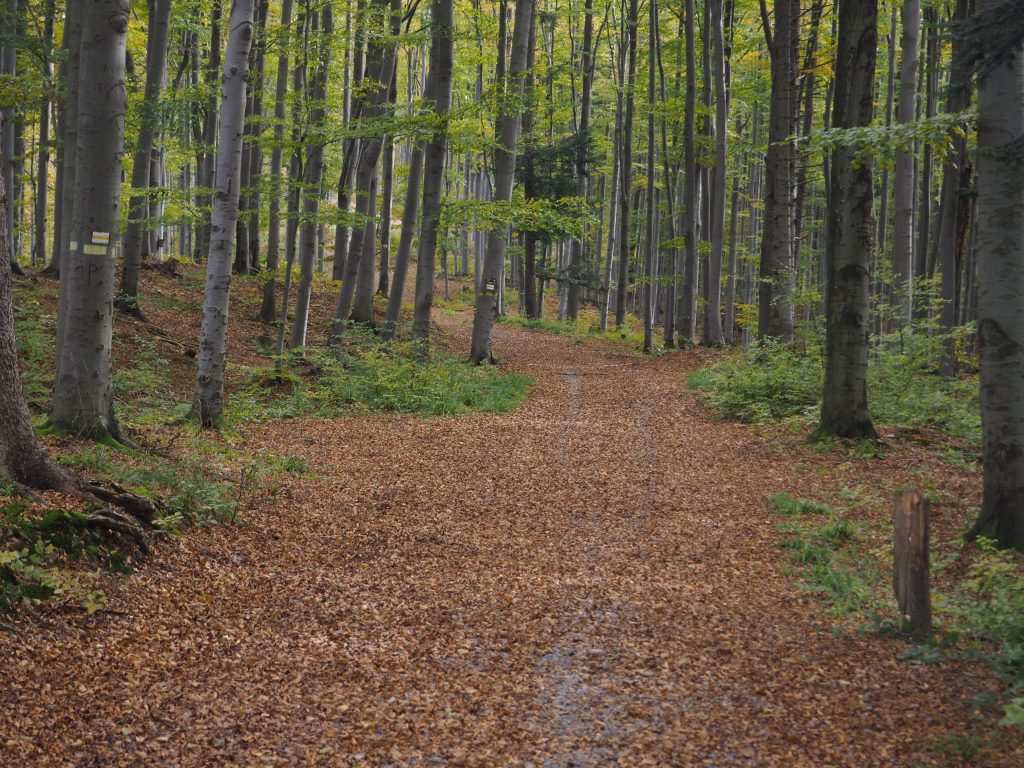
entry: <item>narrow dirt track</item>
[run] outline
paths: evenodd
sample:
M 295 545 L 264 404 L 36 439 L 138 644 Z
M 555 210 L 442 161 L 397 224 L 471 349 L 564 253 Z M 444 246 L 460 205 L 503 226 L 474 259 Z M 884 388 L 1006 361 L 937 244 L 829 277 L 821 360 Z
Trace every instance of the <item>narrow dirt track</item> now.
M 686 355 L 650 360 L 539 333 L 499 325 L 495 344 L 505 363 L 536 381 L 529 400 L 517 413 L 452 419 L 376 418 L 283 422 L 247 429 L 247 449 L 299 451 L 317 475 L 287 479 L 289 501 L 250 513 L 246 526 L 195 532 L 112 589 L 108 606 L 126 614 L 63 618 L 46 628 L 0 638 L 3 668 L 0 765 L 61 765 L 684 766 L 903 766 L 940 764 L 932 746 L 951 720 L 971 728 L 963 677 L 947 667 L 916 667 L 897 661 L 898 647 L 876 636 L 833 638 L 817 604 L 778 573 L 777 538 L 764 496 L 797 487 L 784 455 L 749 430 L 712 420 L 685 388 Z M 466 326 L 448 318 L 444 329 L 455 349 L 467 348 Z

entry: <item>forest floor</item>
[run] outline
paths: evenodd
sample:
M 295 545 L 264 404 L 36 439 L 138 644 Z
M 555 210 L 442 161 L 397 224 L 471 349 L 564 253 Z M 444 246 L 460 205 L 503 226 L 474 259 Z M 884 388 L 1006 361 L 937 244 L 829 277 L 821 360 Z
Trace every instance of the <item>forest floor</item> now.
M 240 524 L 200 528 L 164 545 L 129 575 L 105 578 L 106 609 L 99 612 L 41 611 L 14 619 L 13 631 L 0 632 L 0 766 L 98 765 L 639 766 L 955 766 L 966 752 L 942 747 L 958 739 L 982 739 L 974 765 L 1019 766 L 1020 748 L 996 735 L 995 713 L 967 706 L 972 697 L 999 687 L 986 668 L 954 661 L 917 665 L 898 659 L 909 644 L 834 616 L 787 571 L 768 497 L 781 492 L 833 501 L 842 488 L 859 488 L 884 501 L 891 489 L 927 478 L 945 501 L 936 512 L 936 536 L 956 537 L 963 508 L 978 501 L 978 473 L 949 466 L 925 447 L 905 440 L 875 459 L 814 450 L 798 435 L 715 420 L 686 386 L 686 373 L 716 354 L 694 350 L 649 359 L 612 343 L 580 341 L 499 323 L 493 344 L 504 365 L 533 379 L 531 394 L 515 413 L 433 418 L 359 415 L 331 420 L 298 419 L 238 426 L 242 451 L 304 457 L 310 471 L 280 478 L 281 493 L 249 500 Z M 470 315 L 446 311 L 439 315 L 442 342 L 458 355 L 468 349 Z M 885 516 L 885 501 L 850 514 Z

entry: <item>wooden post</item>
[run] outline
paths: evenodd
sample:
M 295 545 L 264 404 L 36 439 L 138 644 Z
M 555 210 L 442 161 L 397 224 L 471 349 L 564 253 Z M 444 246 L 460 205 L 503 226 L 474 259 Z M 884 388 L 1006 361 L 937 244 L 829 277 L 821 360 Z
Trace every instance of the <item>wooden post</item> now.
M 919 640 L 925 640 L 931 637 L 931 612 L 929 578 L 929 541 L 930 503 L 921 493 L 911 490 L 901 490 L 896 492 L 894 499 L 894 567 L 893 584 L 903 626 L 909 625 L 912 635 Z

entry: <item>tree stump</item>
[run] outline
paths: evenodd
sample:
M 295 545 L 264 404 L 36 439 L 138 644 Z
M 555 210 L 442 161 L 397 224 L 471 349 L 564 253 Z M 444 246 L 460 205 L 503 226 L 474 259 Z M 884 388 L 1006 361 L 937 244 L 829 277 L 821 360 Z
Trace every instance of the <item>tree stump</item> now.
M 931 635 L 931 613 L 929 575 L 929 543 L 930 503 L 919 491 L 902 490 L 896 493 L 894 499 L 894 564 L 893 585 L 900 613 L 902 626 L 908 627 L 913 637 L 920 640 L 927 640 Z

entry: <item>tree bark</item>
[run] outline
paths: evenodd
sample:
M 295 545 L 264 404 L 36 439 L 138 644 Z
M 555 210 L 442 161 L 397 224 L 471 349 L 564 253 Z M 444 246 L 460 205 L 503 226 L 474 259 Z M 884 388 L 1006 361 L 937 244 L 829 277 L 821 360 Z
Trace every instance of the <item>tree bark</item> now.
M 696 80 L 695 7 L 694 0 L 686 0 L 685 38 L 686 62 L 683 141 L 684 145 L 683 214 L 684 268 L 682 298 L 677 323 L 681 343 L 692 345 L 696 340 L 697 278 L 698 255 L 697 246 L 697 199 L 698 177 L 695 144 Z
M 655 182 L 656 170 L 656 123 L 654 110 L 656 87 L 656 50 L 657 0 L 648 0 L 649 6 L 647 116 L 646 220 L 645 225 L 646 232 L 643 295 L 643 351 L 648 354 L 653 353 L 654 293 L 654 281 L 656 277 L 655 263 L 657 244 L 655 230 L 656 200 Z
M 897 323 L 900 328 L 911 319 L 913 304 L 913 226 L 914 204 L 914 152 L 898 150 L 895 159 L 893 204 L 894 208 L 892 257 L 895 280 L 895 302 Z M 919 36 L 921 18 L 921 0 L 904 0 L 901 45 L 899 100 L 896 111 L 897 124 L 906 124 L 915 121 L 917 87 Z
M 424 152 L 423 145 L 419 144 L 413 151 L 407 178 L 407 188 L 399 243 L 395 261 L 393 279 L 391 283 L 389 299 L 382 336 L 386 339 L 392 339 L 396 335 L 401 312 L 418 215 L 418 204 L 423 174 Z
M 618 275 L 616 295 L 616 327 L 620 329 L 625 325 L 631 242 L 630 236 L 633 135 L 633 121 L 635 106 L 634 92 L 635 84 L 638 25 L 638 0 L 630 0 L 628 17 L 625 22 L 628 37 L 627 78 L 624 100 L 620 165 L 619 169 L 622 194 L 620 198 L 619 227 L 620 233 Z
M 430 320 L 434 288 L 434 269 L 440 217 L 448 134 L 447 122 L 452 100 L 454 53 L 453 41 L 454 29 L 454 5 L 452 0 L 434 0 L 431 11 L 430 93 L 434 114 L 435 130 L 424 146 L 424 165 L 421 236 L 417 256 L 417 266 L 413 334 L 416 338 L 425 339 L 429 336 Z
M 227 330 L 233 249 L 238 217 L 240 175 L 246 101 L 246 83 L 249 61 L 249 50 L 253 36 L 253 15 L 255 0 L 233 0 L 230 14 L 228 43 L 224 63 L 219 145 L 217 151 L 216 175 L 199 353 L 199 362 L 193 402 L 193 416 L 205 428 L 219 424 L 223 417 Z
M 981 512 L 969 535 L 993 537 L 1001 546 L 1024 549 L 1024 378 L 1020 375 L 1024 362 L 1024 315 L 1021 311 L 1021 297 L 1024 293 L 1024 158 L 1020 150 L 1024 127 L 1024 45 L 1017 44 L 1011 55 L 995 63 L 991 71 L 978 77 L 978 235 L 979 281 L 978 308 L 981 373 L 980 395 L 983 429 L 984 492 Z M 1001 0 L 978 0 L 979 16 L 1001 6 Z
M 591 121 L 594 66 L 592 61 L 593 31 L 593 0 L 585 0 L 584 12 L 585 16 L 581 55 L 582 83 L 581 104 L 578 133 L 586 139 L 578 148 L 576 160 L 577 196 L 586 201 L 588 194 L 589 174 L 588 163 L 591 143 L 589 138 Z M 585 235 L 572 238 L 569 251 L 568 286 L 566 313 L 568 319 L 575 320 L 579 310 L 581 287 L 585 273 Z
M 712 42 L 711 65 L 715 96 L 715 163 L 711 183 L 711 228 L 710 232 L 711 248 L 708 270 L 706 304 L 702 341 L 703 346 L 719 347 L 725 344 L 721 312 L 721 291 L 725 222 L 728 105 L 726 95 L 722 0 L 707 0 L 710 6 L 710 34 Z
M 154 141 L 160 122 L 160 98 L 166 70 L 170 24 L 171 0 L 154 0 L 148 29 L 146 79 L 139 132 L 132 170 L 132 193 L 129 204 L 128 221 L 124 243 L 123 264 L 120 287 L 120 300 L 121 308 L 135 314 L 141 313 L 138 307 L 139 272 L 142 256 L 142 232 L 150 230 L 146 220 L 148 209 L 147 197 L 150 191 L 150 172 Z
M 867 384 L 868 344 L 870 323 L 869 266 L 871 257 L 873 185 L 871 159 L 856 156 L 856 148 L 840 146 L 833 151 L 828 237 L 831 284 L 828 292 L 825 379 L 819 434 L 851 438 L 877 438 L 868 411 Z M 840 0 L 836 55 L 833 125 L 839 129 L 870 125 L 873 111 L 875 64 L 877 49 L 877 0 Z
M 495 149 L 494 175 L 495 179 L 494 201 L 506 204 L 510 202 L 515 171 L 520 122 L 518 107 L 524 89 L 525 75 L 528 54 L 531 20 L 534 10 L 534 0 L 516 0 L 515 23 L 509 67 L 508 93 L 500 99 L 497 120 L 497 143 Z M 491 335 L 497 308 L 498 288 L 502 275 L 508 235 L 506 226 L 497 226 L 489 234 L 481 279 L 481 288 L 477 295 L 470 358 L 473 363 L 493 362 Z
M 56 428 L 98 439 L 120 439 L 120 430 L 114 412 L 111 364 L 114 282 L 114 256 L 118 238 L 124 123 L 127 100 L 125 85 L 125 59 L 129 9 L 128 0 L 100 0 L 83 6 L 78 106 L 77 167 L 68 259 L 62 266 L 62 287 L 59 312 L 65 320 L 57 323 L 62 335 L 58 345 L 59 358 L 51 422 Z

